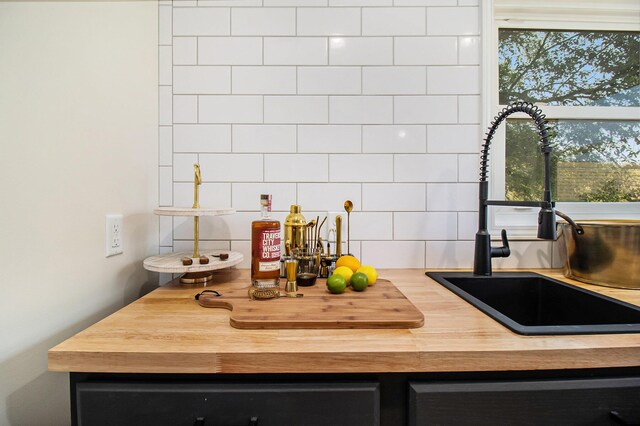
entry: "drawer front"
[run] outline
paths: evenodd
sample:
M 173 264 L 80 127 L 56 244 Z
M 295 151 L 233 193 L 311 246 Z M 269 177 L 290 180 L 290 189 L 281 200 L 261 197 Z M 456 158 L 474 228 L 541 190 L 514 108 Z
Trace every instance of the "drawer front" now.
M 640 420 L 640 377 L 634 378 L 518 381 L 464 382 L 410 383 L 409 398 L 409 425 L 494 425 L 498 424 L 521 425 L 595 425 L 638 424 Z M 618 422 L 610 412 L 617 412 L 619 417 Z
M 84 426 L 111 425 L 136 425 L 235 426 L 255 424 L 261 426 L 278 425 L 378 425 L 380 416 L 379 387 L 377 383 L 352 383 L 230 384 L 215 384 L 189 383 L 181 384 L 159 383 L 88 383 L 77 383 L 76 391 L 78 424 Z

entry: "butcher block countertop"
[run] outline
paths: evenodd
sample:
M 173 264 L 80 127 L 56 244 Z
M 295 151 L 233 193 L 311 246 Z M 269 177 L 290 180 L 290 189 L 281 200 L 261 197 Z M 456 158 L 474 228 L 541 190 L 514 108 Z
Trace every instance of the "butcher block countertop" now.
M 571 369 L 640 366 L 640 334 L 548 336 L 521 336 L 504 327 L 425 275 L 423 269 L 379 270 L 380 277 L 392 281 L 424 315 L 424 327 L 408 329 L 325 329 L 244 330 L 230 327 L 228 310 L 200 307 L 193 297 L 204 287 L 179 285 L 176 281 L 159 288 L 51 349 L 48 354 L 48 366 L 50 371 L 121 373 L 318 373 L 387 372 L 448 372 Z M 222 291 L 249 286 L 249 270 L 228 269 L 215 272 L 215 280 L 207 288 Z M 564 278 L 556 269 L 536 271 L 640 306 L 640 291 L 614 289 L 583 284 Z

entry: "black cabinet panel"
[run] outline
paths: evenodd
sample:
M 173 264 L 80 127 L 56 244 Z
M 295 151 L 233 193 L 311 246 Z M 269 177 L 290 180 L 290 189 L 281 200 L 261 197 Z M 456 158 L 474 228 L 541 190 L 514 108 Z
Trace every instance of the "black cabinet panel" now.
M 77 424 L 84 426 L 117 425 L 191 426 L 195 424 L 206 426 L 229 426 L 250 425 L 253 418 L 259 426 L 302 425 L 306 426 L 323 425 L 341 426 L 378 425 L 380 417 L 379 384 L 372 382 L 350 383 L 262 383 L 258 384 L 238 383 L 213 384 L 199 383 L 132 383 L 84 382 L 75 384 L 76 398 Z
M 640 377 L 628 377 L 624 378 L 555 380 L 458 382 L 410 383 L 409 398 L 409 425 L 496 425 L 500 424 L 519 425 L 597 425 L 640 424 Z M 618 422 L 610 412 L 615 411 L 619 417 Z

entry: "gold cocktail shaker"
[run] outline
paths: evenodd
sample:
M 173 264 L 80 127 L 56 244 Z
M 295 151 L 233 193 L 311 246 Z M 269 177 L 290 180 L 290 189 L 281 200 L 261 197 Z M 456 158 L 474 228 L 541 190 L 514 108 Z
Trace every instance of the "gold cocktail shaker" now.
M 286 218 L 284 224 L 284 234 L 285 254 L 289 257 L 294 249 L 300 249 L 301 253 L 304 248 L 306 241 L 305 233 L 306 227 L 306 220 L 301 213 L 301 206 L 293 204 L 290 208 L 290 213 Z

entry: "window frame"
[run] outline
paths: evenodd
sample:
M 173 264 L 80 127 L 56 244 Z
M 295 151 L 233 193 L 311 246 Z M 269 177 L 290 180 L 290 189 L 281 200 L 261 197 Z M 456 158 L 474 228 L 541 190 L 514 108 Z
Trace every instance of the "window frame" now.
M 639 6 L 626 0 L 613 0 L 606 10 L 592 0 L 582 0 L 582 7 L 572 0 L 537 1 L 534 9 L 532 0 L 511 1 L 507 0 L 489 0 L 483 2 L 482 11 L 483 30 L 482 45 L 483 50 L 482 85 L 483 98 L 481 107 L 482 113 L 482 128 L 487 129 L 495 116 L 505 105 L 499 105 L 498 50 L 500 29 L 623 31 L 640 31 L 640 20 L 638 14 L 628 13 L 629 9 L 634 10 Z M 493 239 L 499 239 L 500 229 L 508 229 L 511 239 L 536 239 L 538 209 L 525 207 L 494 206 L 489 208 L 488 227 Z M 556 202 L 557 209 L 576 219 L 640 219 L 640 202 L 616 203 Z M 542 110 L 549 120 L 560 119 L 617 120 L 640 120 L 640 107 L 564 106 L 551 106 L 543 105 Z M 489 199 L 505 200 L 505 127 L 504 123 L 498 129 L 491 143 L 489 169 Z M 525 113 L 515 113 L 510 118 L 529 118 Z M 498 14 L 494 8 L 494 2 L 501 3 Z M 577 8 L 581 8 L 582 13 L 576 14 Z

